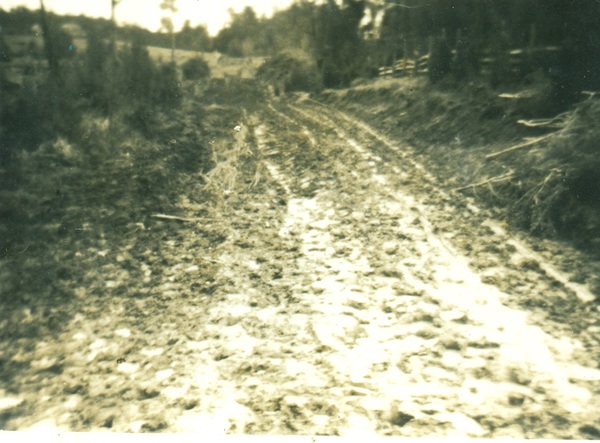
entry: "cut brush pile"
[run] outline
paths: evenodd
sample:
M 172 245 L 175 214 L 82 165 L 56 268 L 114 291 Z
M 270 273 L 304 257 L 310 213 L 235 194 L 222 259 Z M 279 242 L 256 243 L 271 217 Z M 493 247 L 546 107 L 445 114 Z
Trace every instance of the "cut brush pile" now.
M 569 111 L 547 120 L 520 120 L 519 122 L 534 131 L 542 131 L 546 133 L 507 150 L 487 155 L 488 161 L 499 162 L 515 171 L 513 179 L 498 185 L 496 191 L 512 197 L 509 207 L 510 213 L 519 224 L 543 235 L 558 236 L 569 239 L 580 245 L 600 250 L 600 130 L 596 123 L 600 114 L 600 102 L 596 100 L 586 100 Z

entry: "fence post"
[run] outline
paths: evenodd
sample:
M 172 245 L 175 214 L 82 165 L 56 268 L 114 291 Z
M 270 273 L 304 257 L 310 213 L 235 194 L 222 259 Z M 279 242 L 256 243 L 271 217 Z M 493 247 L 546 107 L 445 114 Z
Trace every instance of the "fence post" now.
M 536 28 L 535 23 L 532 23 L 530 27 L 529 34 L 529 39 L 526 56 L 526 60 L 523 61 L 525 65 L 525 70 L 524 74 L 529 74 L 535 70 L 534 49 L 536 42 Z
M 429 62 L 429 77 L 431 82 L 434 83 L 440 81 L 450 72 L 452 63 L 452 55 L 447 40 L 446 30 L 444 28 L 441 38 L 434 40 L 432 39 Z
M 491 78 L 491 86 L 496 87 L 502 84 L 509 83 L 512 76 L 510 59 L 510 55 L 508 52 L 508 46 L 510 41 L 510 37 L 507 32 L 506 23 L 503 19 L 501 23 L 498 38 L 492 43 L 492 56 L 494 60 L 492 67 Z

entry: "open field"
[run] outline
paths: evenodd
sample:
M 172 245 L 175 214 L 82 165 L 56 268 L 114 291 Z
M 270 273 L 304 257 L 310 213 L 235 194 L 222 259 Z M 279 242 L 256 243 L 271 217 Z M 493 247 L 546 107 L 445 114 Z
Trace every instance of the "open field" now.
M 248 79 L 253 77 L 257 69 L 264 61 L 265 57 L 252 57 L 240 58 L 230 57 L 216 52 L 202 52 L 177 49 L 175 53 L 175 63 L 180 66 L 191 58 L 201 57 L 210 65 L 212 78 L 236 77 Z M 7 68 L 8 72 L 13 72 L 11 80 L 20 81 L 23 63 L 32 65 L 34 56 L 38 57 L 43 51 L 43 39 L 38 36 L 8 36 L 7 41 L 12 51 L 18 54 L 29 55 L 30 60 L 25 60 L 21 58 Z M 148 47 L 149 53 L 153 59 L 166 63 L 171 60 L 171 52 L 170 48 L 154 47 Z M 84 52 L 87 46 L 86 38 L 75 38 L 72 43 L 76 51 Z M 119 47 L 123 47 L 126 43 L 118 42 Z
M 211 75 L 214 78 L 237 77 L 244 79 L 252 79 L 257 69 L 263 62 L 265 58 L 261 57 L 233 58 L 216 52 L 202 52 L 182 50 L 175 50 L 175 62 L 179 67 L 188 60 L 198 56 L 204 59 L 209 65 L 211 69 Z M 154 59 L 166 62 L 171 60 L 171 50 L 167 48 L 149 47 L 150 54 Z

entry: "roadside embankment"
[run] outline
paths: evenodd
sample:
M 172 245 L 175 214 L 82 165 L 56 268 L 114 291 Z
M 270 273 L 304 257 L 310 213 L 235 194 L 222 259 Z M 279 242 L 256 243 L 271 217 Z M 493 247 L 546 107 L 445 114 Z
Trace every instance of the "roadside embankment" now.
M 344 90 L 324 92 L 314 99 L 331 107 L 362 119 L 390 134 L 393 138 L 414 148 L 424 163 L 448 190 L 470 196 L 492 208 L 511 225 L 544 237 L 565 240 L 594 255 L 600 254 L 600 158 L 597 154 L 600 143 L 600 131 L 594 123 L 600 115 L 600 102 L 592 95 L 583 93 L 581 101 L 562 113 L 551 111 L 548 85 L 539 79 L 506 91 L 493 90 L 486 86 L 471 83 L 461 87 L 447 85 L 431 87 L 424 78 L 410 79 L 380 79 Z

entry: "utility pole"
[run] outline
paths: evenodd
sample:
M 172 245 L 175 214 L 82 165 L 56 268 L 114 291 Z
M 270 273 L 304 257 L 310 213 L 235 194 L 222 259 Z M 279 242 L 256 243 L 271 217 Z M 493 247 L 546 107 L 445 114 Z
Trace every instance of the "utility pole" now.
M 111 25 L 111 33 L 110 38 L 111 50 L 114 51 L 116 50 L 116 17 L 115 12 L 116 6 L 123 0 L 111 0 L 111 19 L 110 17 Z
M 55 42 L 54 42 L 44 5 L 43 0 L 40 0 L 40 18 L 42 31 L 44 42 L 44 48 L 49 70 L 51 77 L 54 81 L 58 80 L 60 76 L 58 58 L 55 49 Z
M 170 10 L 170 18 L 165 17 L 162 20 L 163 27 L 167 29 L 170 33 L 171 37 L 171 62 L 175 64 L 175 36 L 173 20 L 173 16 L 178 10 L 175 5 L 175 0 L 163 0 L 161 4 L 160 3 L 160 8 L 164 10 Z
M 120 0 L 111 0 L 111 22 L 115 23 L 115 9 L 117 5 L 122 1 Z
M 109 136 L 112 140 L 113 132 L 113 125 L 116 97 L 117 95 L 115 91 L 117 87 L 116 80 L 117 82 L 117 62 L 116 39 L 116 26 L 117 28 L 115 13 L 116 6 L 122 1 L 120 0 L 111 0 L 111 20 L 110 38 L 109 58 L 108 62 L 109 64 L 108 77 L 106 80 L 108 84 L 108 106 L 109 132 Z

